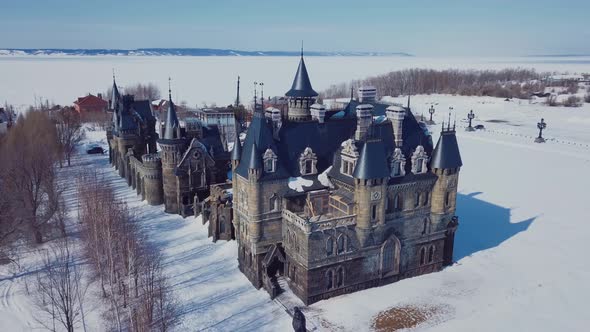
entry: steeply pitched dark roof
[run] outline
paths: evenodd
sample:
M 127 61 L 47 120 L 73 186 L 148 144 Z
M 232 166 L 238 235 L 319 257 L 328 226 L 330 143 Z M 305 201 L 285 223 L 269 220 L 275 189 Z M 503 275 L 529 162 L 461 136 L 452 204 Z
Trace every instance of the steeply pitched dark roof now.
M 231 153 L 231 160 L 235 160 L 239 161 L 241 158 L 242 151 L 242 147 L 240 141 L 238 137 L 236 137 L 236 141 L 234 143 Z
M 115 79 L 113 77 L 113 83 L 111 99 L 111 107 L 112 109 L 116 109 L 118 107 L 118 103 L 120 98 L 120 94 L 117 87 Z
M 353 175 L 354 178 L 363 179 L 372 179 L 387 178 L 389 175 L 389 170 L 385 148 L 385 147 L 380 139 L 369 139 L 364 144 L 361 150 Z
M 254 143 L 250 150 L 250 156 L 248 164 L 248 168 L 251 169 L 261 169 L 262 167 L 262 156 L 260 152 L 258 150 L 256 143 Z
M 169 95 L 169 106 L 166 118 L 165 127 L 164 139 L 175 139 L 177 135 L 177 129 L 179 126 L 179 122 L 176 114 L 175 107 L 174 103 L 172 102 L 171 95 Z
M 432 155 L 431 162 L 431 168 L 447 169 L 456 168 L 462 166 L 462 162 L 456 137 L 454 130 L 447 130 L 442 132 L 437 143 Z
M 312 87 L 304 61 L 303 56 L 301 56 L 300 62 L 291 88 L 286 94 L 286 96 L 291 97 L 314 97 L 319 95 Z

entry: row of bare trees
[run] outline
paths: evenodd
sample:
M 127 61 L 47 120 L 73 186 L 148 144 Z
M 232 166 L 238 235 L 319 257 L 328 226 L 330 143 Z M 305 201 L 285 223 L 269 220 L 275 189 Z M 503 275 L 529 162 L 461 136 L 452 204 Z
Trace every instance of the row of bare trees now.
M 346 97 L 350 96 L 351 86 L 356 88 L 365 85 L 374 86 L 380 95 L 395 96 L 411 94 L 431 94 L 438 93 L 447 94 L 491 96 L 507 98 L 519 98 L 528 99 L 533 92 L 544 91 L 545 85 L 542 80 L 545 74 L 540 74 L 531 69 L 505 69 L 497 71 L 493 70 L 459 70 L 451 69 L 445 70 L 419 69 L 415 68 L 390 72 L 386 74 L 331 86 L 320 95 L 325 98 Z
M 163 273 L 162 260 L 160 253 L 152 248 L 138 227 L 133 214 L 124 202 L 116 198 L 113 189 L 95 173 L 88 172 L 80 176 L 78 184 L 79 209 L 83 238 L 83 243 L 86 256 L 93 267 L 103 295 L 109 303 L 109 309 L 106 314 L 107 321 L 112 322 L 111 329 L 118 331 L 167 331 L 177 322 L 177 307 L 167 283 L 167 279 Z
M 151 101 L 156 100 L 161 98 L 161 93 L 159 87 L 155 84 L 150 82 L 145 84 L 139 83 L 132 85 L 126 86 L 123 92 L 126 94 L 134 95 L 135 100 L 147 100 Z M 109 87 L 104 95 L 110 98 L 112 95 L 112 87 Z
M 56 126 L 46 113 L 33 111 L 19 116 L 14 126 L 0 140 L 0 254 L 7 259 L 11 244 L 27 239 L 31 239 L 38 244 L 44 242 L 45 237 L 50 236 L 57 229 L 65 234 L 65 225 L 61 222 L 59 210 L 63 208 L 62 188 L 58 185 L 55 165 L 59 162 L 61 153 Z

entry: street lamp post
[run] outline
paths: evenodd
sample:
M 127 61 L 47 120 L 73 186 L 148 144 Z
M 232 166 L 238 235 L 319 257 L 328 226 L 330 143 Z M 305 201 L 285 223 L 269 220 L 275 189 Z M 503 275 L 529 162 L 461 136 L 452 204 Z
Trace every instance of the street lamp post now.
M 432 125 L 435 124 L 432 118 L 434 113 L 435 113 L 435 109 L 433 105 L 431 105 L 431 106 L 428 110 L 428 111 L 430 115 L 430 119 L 428 123 L 428 124 Z
M 472 126 L 472 121 L 475 117 L 475 113 L 474 115 L 473 110 L 470 110 L 470 111 L 467 116 L 469 121 L 469 125 L 466 129 L 466 131 L 472 132 L 470 131 L 475 131 L 475 130 Z
M 545 141 L 545 140 L 542 136 L 542 132 L 546 127 L 547 125 L 543 118 L 542 118 L 540 122 L 538 124 L 537 122 L 537 127 L 539 130 L 539 134 L 537 138 L 535 138 L 534 142 L 539 143 L 544 143 Z

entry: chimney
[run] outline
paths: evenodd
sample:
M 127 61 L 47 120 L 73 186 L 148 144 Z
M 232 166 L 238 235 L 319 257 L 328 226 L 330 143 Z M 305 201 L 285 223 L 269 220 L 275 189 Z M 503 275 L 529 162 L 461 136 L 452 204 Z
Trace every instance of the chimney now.
M 282 121 L 281 112 L 278 108 L 270 107 L 266 109 L 267 114 L 269 114 L 269 118 L 271 119 L 272 123 L 273 133 L 273 137 L 278 140 L 278 136 L 281 126 L 282 128 Z
M 316 120 L 320 123 L 324 123 L 325 119 L 326 108 L 325 106 L 321 104 L 316 103 L 311 106 L 311 110 L 312 120 Z
M 373 105 L 369 104 L 361 104 L 356 107 L 357 123 L 357 127 L 355 133 L 355 140 L 360 141 L 365 139 L 370 126 L 372 122 L 373 112 Z
M 386 115 L 392 124 L 394 139 L 396 147 L 401 147 L 403 144 L 402 131 L 403 125 L 403 121 L 405 117 L 406 112 L 404 108 L 396 105 L 393 105 L 388 107 L 386 111 Z
M 377 91 L 375 87 L 371 86 L 362 86 L 358 88 L 358 94 L 359 102 L 362 103 L 371 103 L 376 101 L 376 99 Z

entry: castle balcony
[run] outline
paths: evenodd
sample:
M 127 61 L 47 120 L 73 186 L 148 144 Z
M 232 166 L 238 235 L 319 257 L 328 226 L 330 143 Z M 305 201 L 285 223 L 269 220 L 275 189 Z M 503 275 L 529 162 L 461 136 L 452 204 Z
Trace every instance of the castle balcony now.
M 284 221 L 295 225 L 308 234 L 334 228 L 341 227 L 352 226 L 356 225 L 356 214 L 337 216 L 330 213 L 313 216 L 309 216 L 302 212 L 293 212 L 283 208 L 282 214 Z

